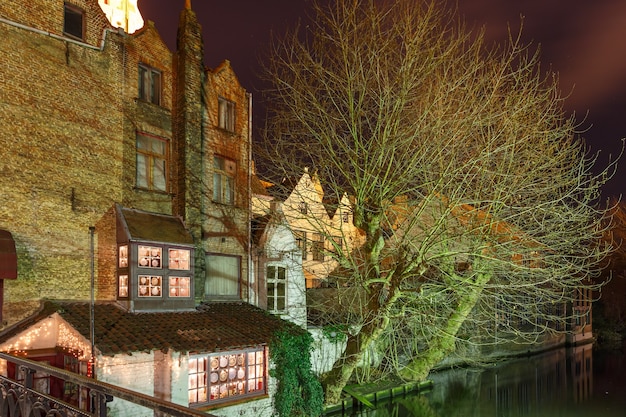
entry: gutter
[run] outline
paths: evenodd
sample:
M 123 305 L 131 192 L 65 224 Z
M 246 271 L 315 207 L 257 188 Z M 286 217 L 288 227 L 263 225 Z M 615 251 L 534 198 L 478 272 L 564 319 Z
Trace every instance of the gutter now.
M 0 22 L 4 23 L 11 26 L 32 32 L 53 38 L 62 41 L 75 44 L 84 47 L 95 50 L 103 51 L 105 44 L 106 34 L 107 32 L 114 33 L 125 33 L 122 29 L 116 30 L 109 28 L 105 28 L 103 31 L 101 43 L 100 47 L 91 45 L 84 42 L 80 41 L 67 37 L 55 34 L 45 30 L 39 29 L 32 27 L 16 22 L 0 17 Z

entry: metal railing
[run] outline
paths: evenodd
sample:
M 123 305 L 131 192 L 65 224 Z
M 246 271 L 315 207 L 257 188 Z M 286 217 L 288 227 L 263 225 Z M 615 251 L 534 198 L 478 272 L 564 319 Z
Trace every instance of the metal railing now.
M 20 370 L 25 379 L 19 381 L 0 375 L 0 416 L 5 417 L 107 417 L 107 404 L 114 399 L 121 399 L 144 407 L 148 413 L 151 409 L 155 417 L 211 417 L 211 414 L 201 412 L 197 410 L 160 400 L 150 396 L 99 381 L 39 362 L 6 354 L 0 352 L 0 359 L 15 365 L 16 370 Z M 88 390 L 90 398 L 89 410 L 80 409 L 76 406 L 63 401 L 46 393 L 37 391 L 34 387 L 34 377 L 36 373 L 40 375 L 47 375 Z

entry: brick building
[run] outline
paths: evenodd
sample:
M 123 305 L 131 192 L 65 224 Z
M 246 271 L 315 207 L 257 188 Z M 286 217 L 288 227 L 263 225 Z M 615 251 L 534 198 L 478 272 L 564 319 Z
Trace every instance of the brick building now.
M 90 227 L 94 227 L 95 276 L 98 300 L 119 299 L 117 261 L 121 216 L 119 207 L 178 218 L 187 230 L 193 250 L 189 254 L 195 269 L 189 273 L 196 301 L 214 298 L 247 299 L 250 149 L 250 117 L 249 95 L 240 84 L 227 61 L 214 70 L 203 68 L 201 32 L 192 9 L 182 10 L 177 52 L 169 52 L 151 21 L 132 35 L 112 27 L 95 0 L 79 0 L 75 2 L 8 0 L 0 5 L 1 66 L 0 71 L 0 107 L 2 148 L 0 185 L 1 199 L 0 229 L 11 232 L 18 256 L 19 279 L 7 283 L 3 312 L 8 324 L 22 318 L 41 298 L 88 299 L 90 292 Z M 215 284 L 215 265 L 235 280 L 228 286 Z M 72 14 L 78 14 L 80 29 L 68 27 Z
M 123 370 L 129 354 L 144 355 L 138 363 L 149 363 L 141 391 L 172 401 L 201 408 L 272 395 L 266 366 L 267 344 L 277 326 L 286 325 L 253 305 L 266 306 L 267 301 L 258 299 L 264 285 L 255 280 L 251 265 L 251 100 L 227 60 L 213 70 L 204 67 L 201 28 L 188 0 L 180 14 L 176 52 L 169 51 L 151 21 L 131 34 L 128 21 L 141 21 L 132 1 L 112 1 L 126 6 L 126 16 L 113 13 L 111 1 L 86 0 L 5 0 L 0 3 L 0 134 L 0 225 L 2 269 L 0 275 L 3 331 L 0 335 L 0 349 L 16 352 L 38 352 L 42 359 L 71 355 L 81 363 L 76 369 L 81 372 L 92 354 L 96 359 L 96 373 L 100 379 L 110 375 L 111 360 Z M 199 364 L 245 354 L 257 361 L 250 371 L 227 387 L 220 375 L 219 384 Z M 120 341 L 150 320 L 143 314 L 173 314 L 180 326 L 153 327 L 160 337 L 120 346 Z M 69 326 L 74 346 L 56 336 L 33 342 L 29 335 L 44 325 L 55 327 L 59 336 Z M 94 339 L 89 353 L 89 327 L 82 303 L 95 301 Z M 238 320 L 236 325 L 205 316 L 217 304 Z M 125 317 L 123 324 L 109 324 L 107 316 Z M 205 386 L 189 386 L 192 372 Z M 157 368 L 166 369 L 170 376 L 154 377 Z M 217 367 L 232 374 L 233 365 Z M 248 412 L 259 414 L 259 409 L 247 406 Z M 211 343 L 211 333 L 223 342 Z M 57 300 L 43 307 L 42 299 Z M 183 347 L 185 337 L 195 342 Z M 219 334 L 228 333 L 228 344 Z

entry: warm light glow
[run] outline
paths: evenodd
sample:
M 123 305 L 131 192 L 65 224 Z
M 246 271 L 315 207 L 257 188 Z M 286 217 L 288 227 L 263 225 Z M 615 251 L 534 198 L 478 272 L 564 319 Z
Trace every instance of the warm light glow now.
M 144 21 L 137 6 L 137 0 L 99 0 L 99 4 L 107 18 L 114 27 L 121 28 L 127 33 L 131 34 L 144 26 Z
M 0 351 L 7 352 L 19 355 L 27 355 L 28 351 L 61 347 L 69 353 L 75 356 L 80 360 L 86 360 L 90 355 L 91 345 L 89 341 L 74 329 L 56 313 L 44 320 L 43 320 L 22 333 L 8 340 L 4 344 L 0 345 Z

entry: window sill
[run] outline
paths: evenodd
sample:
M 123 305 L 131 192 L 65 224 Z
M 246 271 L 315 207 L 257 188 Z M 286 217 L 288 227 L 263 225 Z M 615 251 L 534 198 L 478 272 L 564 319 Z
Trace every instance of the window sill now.
M 225 400 L 208 405 L 207 404 L 197 405 L 190 404 L 189 407 L 204 412 L 221 408 L 228 407 L 250 402 L 269 398 L 269 394 L 265 393 L 263 394 L 255 395 L 251 394 L 231 401 Z

